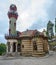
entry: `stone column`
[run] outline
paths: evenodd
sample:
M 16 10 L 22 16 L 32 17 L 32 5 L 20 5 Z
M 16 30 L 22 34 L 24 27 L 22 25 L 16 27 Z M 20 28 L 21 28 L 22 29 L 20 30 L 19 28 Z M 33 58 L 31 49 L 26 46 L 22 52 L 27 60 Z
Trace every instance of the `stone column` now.
M 8 44 L 6 44 L 6 48 L 7 48 L 6 50 L 8 54 L 8 45 Z
M 10 51 L 12 54 L 13 50 L 13 46 L 11 42 L 10 44 Z

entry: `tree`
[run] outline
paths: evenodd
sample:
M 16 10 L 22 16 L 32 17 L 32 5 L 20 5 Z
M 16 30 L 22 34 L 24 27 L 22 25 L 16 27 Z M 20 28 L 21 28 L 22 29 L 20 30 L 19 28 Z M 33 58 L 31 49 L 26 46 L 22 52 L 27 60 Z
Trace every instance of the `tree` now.
M 6 44 L 2 43 L 0 45 L 0 55 L 1 55 L 6 52 Z
M 47 35 L 50 40 L 52 39 L 54 35 L 53 31 L 53 27 L 54 25 L 50 20 L 47 25 Z

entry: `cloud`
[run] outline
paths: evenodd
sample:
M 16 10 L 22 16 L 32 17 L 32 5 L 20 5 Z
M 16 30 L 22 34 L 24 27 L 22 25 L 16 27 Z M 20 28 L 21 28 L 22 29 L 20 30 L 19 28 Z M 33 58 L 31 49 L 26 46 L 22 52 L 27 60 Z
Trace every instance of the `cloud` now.
M 4 37 L 4 34 L 0 34 L 0 43 L 5 43 L 6 41 Z
M 52 4 L 51 7 L 50 7 L 46 10 L 48 14 L 50 20 L 53 20 L 56 16 L 56 0 L 52 0 Z
M 36 24 L 36 20 L 38 24 L 38 20 L 41 19 L 42 21 L 46 21 L 48 18 L 48 14 L 47 14 L 45 6 L 48 8 L 51 4 L 52 4 L 52 0 L 16 0 L 18 1 L 14 0 L 15 1 L 12 0 L 8 0 L 12 3 L 13 2 L 14 3 L 18 6 L 17 7 L 19 15 L 17 22 L 17 30 L 22 31 L 26 30 L 26 29 L 31 27 L 35 22 Z M 48 4 L 48 7 L 47 6 Z
M 43 32 L 44 29 L 46 30 L 46 28 L 39 28 L 41 29 L 37 29 L 41 32 Z
M 5 35 L 1 34 L 0 33 L 0 37 L 3 37 Z
M 17 22 L 17 30 L 22 31 L 26 30 L 27 29 L 37 29 L 41 31 L 42 31 L 43 28 L 46 28 L 47 23 L 49 19 L 53 19 L 56 15 L 56 11 L 55 13 L 56 9 L 55 10 L 56 6 L 56 2 L 55 4 L 56 1 L 54 0 L 4 0 L 6 1 L 2 0 L 0 2 L 0 32 L 1 36 L 0 37 L 1 39 L 0 40 L 3 41 L 4 37 L 3 38 L 2 33 L 3 35 L 8 32 L 9 24 L 9 19 L 7 15 L 8 9 L 9 11 L 9 6 L 14 3 L 17 7 L 17 11 L 19 15 Z

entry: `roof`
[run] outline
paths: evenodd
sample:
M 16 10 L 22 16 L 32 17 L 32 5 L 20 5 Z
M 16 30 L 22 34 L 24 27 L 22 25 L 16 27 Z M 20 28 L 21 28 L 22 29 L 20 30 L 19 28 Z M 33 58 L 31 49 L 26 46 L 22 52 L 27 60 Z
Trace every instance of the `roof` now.
M 40 32 L 36 30 L 28 30 L 21 32 L 21 33 L 19 37 L 31 37 L 37 35 L 35 34 L 42 36 L 44 35 L 43 32 Z
M 43 32 L 40 32 L 36 30 L 25 30 L 27 31 L 19 32 L 21 31 L 17 31 L 16 30 L 17 34 L 16 36 L 12 35 L 5 35 L 5 38 L 8 39 L 13 39 L 11 38 L 16 39 L 24 38 L 28 37 L 26 38 L 38 37 L 36 36 L 41 37 L 43 37 L 45 39 L 48 37 L 46 36 L 45 36 Z
M 36 31 L 37 30 L 25 30 L 27 31 L 23 31 L 20 36 L 21 37 L 29 37 L 33 36 Z

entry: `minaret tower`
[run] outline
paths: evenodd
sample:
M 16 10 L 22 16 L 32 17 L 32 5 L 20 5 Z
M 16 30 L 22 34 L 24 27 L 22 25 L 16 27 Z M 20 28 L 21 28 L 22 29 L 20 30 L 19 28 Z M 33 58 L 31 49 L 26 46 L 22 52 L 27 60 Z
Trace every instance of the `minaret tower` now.
M 12 4 L 9 9 L 8 13 L 9 21 L 9 35 L 5 35 L 5 37 L 7 40 L 7 53 L 10 53 L 17 52 L 17 45 L 19 36 L 17 35 L 16 28 L 16 21 L 18 17 L 17 9 L 16 5 Z
M 8 11 L 9 23 L 9 35 L 16 35 L 16 21 L 18 17 L 17 8 L 13 3 L 10 7 L 9 11 Z

